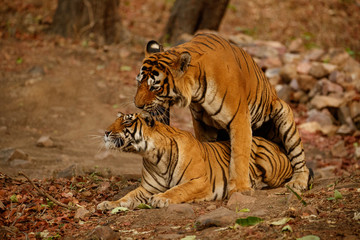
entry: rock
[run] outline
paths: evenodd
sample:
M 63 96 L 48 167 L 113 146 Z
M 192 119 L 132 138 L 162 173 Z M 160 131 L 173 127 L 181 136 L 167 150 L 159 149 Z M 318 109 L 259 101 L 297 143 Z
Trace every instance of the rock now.
M 297 53 L 303 51 L 304 49 L 304 43 L 302 39 L 301 38 L 297 38 L 293 40 L 290 43 L 288 48 L 289 52 L 293 53 Z
M 47 148 L 53 147 L 55 146 L 53 141 L 51 140 L 50 136 L 43 136 L 39 138 L 36 144 L 36 146 L 41 147 L 49 147 Z
M 350 115 L 357 129 L 360 129 L 360 102 L 358 101 L 351 101 L 349 105 Z
M 314 109 L 312 109 L 308 111 L 308 117 L 306 120 L 307 122 L 311 122 L 313 121 L 317 122 L 322 126 L 332 125 L 333 123 L 333 118 L 329 111 L 326 109 L 325 109 L 321 111 Z
M 292 94 L 291 101 L 296 102 L 303 103 L 307 103 L 309 99 L 308 94 L 304 93 L 306 92 L 299 90 L 301 91 L 297 91 Z
M 32 75 L 33 76 L 41 76 L 45 74 L 44 68 L 41 66 L 33 66 L 33 67 L 29 69 L 28 73 Z
M 346 125 L 350 127 L 352 129 L 356 129 L 356 128 L 353 122 L 352 118 L 350 114 L 350 110 L 348 106 L 347 105 L 343 105 L 339 107 L 336 112 L 336 115 L 339 121 L 342 125 Z
M 220 207 L 220 208 L 201 216 L 197 218 L 195 224 L 198 230 L 201 230 L 206 228 L 215 226 L 218 227 L 224 227 L 229 225 L 233 225 L 238 216 L 235 212 L 223 207 Z
M 256 198 L 250 196 L 244 195 L 243 194 L 239 192 L 236 192 L 232 194 L 227 204 L 227 207 L 234 210 L 237 208 L 240 209 L 245 208 L 250 204 L 255 203 L 256 199 Z
M 325 78 L 320 80 L 323 87 L 322 92 L 323 95 L 330 95 L 328 94 L 333 93 L 342 94 L 343 92 L 343 88 L 339 85 L 330 81 Z
M 5 126 L 0 126 L 0 134 L 4 134 L 8 133 L 8 128 Z
M 292 90 L 296 91 L 300 90 L 300 89 L 297 79 L 292 79 L 290 83 L 289 82 L 289 86 L 290 86 Z
M 108 226 L 98 226 L 87 236 L 88 238 L 86 239 L 93 239 L 110 240 L 115 240 L 120 239 L 120 236 Z
M 10 163 L 11 161 L 18 160 L 24 160 L 28 161 L 29 159 L 29 155 L 23 151 L 18 149 L 8 148 L 6 149 L 2 149 L 0 152 L 0 162 Z
M 283 82 L 286 83 L 290 83 L 291 80 L 297 78 L 297 73 L 296 66 L 293 64 L 286 64 L 280 69 L 280 73 L 279 73 Z
M 326 52 L 322 49 L 318 49 L 317 48 L 310 50 L 304 57 L 305 59 L 313 61 L 317 61 L 321 59 L 321 58 L 325 53 Z
M 309 72 L 312 66 L 310 62 L 306 61 L 302 61 L 304 62 L 300 62 L 297 66 L 297 68 L 296 68 L 298 73 L 301 74 L 305 74 L 305 75 L 309 74 Z
M 86 209 L 87 208 L 81 207 L 77 209 L 75 214 L 74 219 L 80 219 L 84 220 L 84 218 L 89 217 L 91 214 L 91 212 Z
M 334 177 L 335 175 L 334 171 L 337 169 L 337 166 L 331 165 L 321 168 L 318 168 L 315 172 L 315 179 L 319 179 L 323 178 L 324 179 L 328 179 Z
M 217 208 L 216 205 L 212 204 L 213 205 L 209 205 L 206 209 L 206 210 L 210 210 L 211 211 L 216 209 Z
M 305 214 L 306 216 L 310 215 L 314 215 L 316 216 L 318 215 L 318 211 L 314 206 L 308 205 L 306 206 L 301 208 L 301 211 L 304 217 Z
M 277 56 L 273 57 L 270 57 L 266 58 L 262 61 L 261 66 L 267 69 L 270 68 L 278 68 L 282 66 L 282 64 L 281 59 Z
M 283 61 L 285 64 L 289 64 L 297 62 L 300 58 L 300 54 L 286 53 L 283 56 Z
M 314 133 L 318 131 L 325 135 L 331 136 L 335 134 L 338 128 L 337 126 L 331 125 L 322 126 L 317 122 L 313 121 L 311 122 L 307 122 L 299 125 L 299 129 L 301 129 L 306 131 L 310 133 Z
M 191 218 L 195 216 L 195 213 L 193 209 L 190 204 L 184 203 L 186 204 L 171 204 L 167 207 L 166 212 L 167 214 L 172 215 L 188 218 Z
M 290 98 L 292 91 L 291 87 L 287 85 L 279 85 L 275 86 L 275 87 L 278 97 L 286 102 L 290 102 Z
M 330 107 L 339 108 L 343 103 L 343 99 L 333 97 L 329 96 L 315 96 L 311 101 L 311 105 L 317 108 L 318 109 L 322 109 L 326 107 Z
M 347 125 L 344 124 L 342 125 L 337 129 L 336 134 L 343 135 L 351 135 L 355 130 L 355 129 L 350 127 Z
M 355 150 L 355 157 L 358 159 L 360 159 L 360 147 L 356 147 Z
M 242 47 L 246 44 L 251 43 L 254 41 L 252 37 L 251 36 L 240 33 L 239 33 L 235 35 L 231 35 L 229 38 L 229 41 L 241 47 Z
M 156 236 L 159 239 L 182 239 L 184 236 L 184 234 L 169 233 L 167 234 L 160 234 Z
M 313 77 L 309 75 L 305 75 L 301 74 L 298 78 L 299 88 L 304 91 L 307 92 L 314 88 L 314 87 L 317 83 L 317 80 Z
M 322 63 L 322 65 L 328 73 L 335 72 L 333 71 L 337 70 L 338 66 L 336 65 L 331 64 L 327 63 Z
M 330 73 L 329 78 L 330 81 L 336 83 L 340 84 L 341 83 L 345 82 L 346 76 L 344 72 L 336 71 L 334 71 Z
M 268 68 L 267 70 L 266 68 L 265 75 L 268 78 L 272 78 L 280 76 L 280 68 Z
M 310 75 L 318 79 L 325 77 L 330 74 L 329 73 L 326 69 L 325 69 L 323 65 L 319 63 L 313 63 L 309 71 L 309 75 Z
M 345 146 L 345 142 L 342 140 L 339 141 L 335 144 L 334 145 L 331 149 L 331 152 L 332 156 L 337 157 L 346 157 L 348 154 L 348 152 Z
M 330 63 L 341 66 L 347 59 L 351 58 L 351 56 L 343 49 L 337 48 L 333 48 L 328 51 L 328 55 L 327 53 L 323 58 L 324 60 L 328 60 L 329 62 Z
M 82 172 L 78 167 L 78 165 L 74 164 L 62 170 L 57 173 L 56 172 L 56 177 L 59 178 L 65 178 L 69 179 L 75 176 L 83 174 L 83 170 Z

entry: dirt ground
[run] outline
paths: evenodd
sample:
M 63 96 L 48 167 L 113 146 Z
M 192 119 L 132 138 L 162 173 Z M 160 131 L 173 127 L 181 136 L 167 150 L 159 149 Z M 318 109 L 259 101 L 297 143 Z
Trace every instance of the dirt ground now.
M 129 29 L 131 37 L 124 43 L 108 46 L 98 46 L 90 41 L 71 40 L 39 32 L 31 34 L 18 28 L 14 37 L 8 37 L 2 28 L 0 42 L 0 150 L 3 156 L 9 148 L 23 151 L 29 157 L 18 161 L 4 161 L 0 157 L 0 199 L 4 207 L 0 205 L 1 225 L 14 228 L 1 229 L 0 237 L 26 239 L 42 238 L 47 239 L 95 239 L 110 233 L 110 239 L 117 237 L 124 239 L 180 239 L 186 237 L 195 239 L 272 239 L 279 238 L 292 239 L 314 234 L 322 239 L 358 239 L 360 235 L 360 176 L 358 160 L 332 157 L 330 153 L 331 147 L 341 138 L 349 146 L 359 140 L 351 136 L 327 138 L 319 134 L 302 133 L 308 163 L 315 171 L 317 179 L 312 190 L 301 195 L 308 206 L 302 205 L 295 195 L 283 188 L 257 191 L 252 194 L 248 203 L 237 206 L 237 210 L 248 208 L 250 212 L 237 212 L 224 201 L 197 203 L 165 209 L 142 209 L 114 214 L 90 210 L 103 200 L 119 197 L 137 185 L 141 169 L 141 159 L 135 155 L 104 151 L 102 144 L 103 130 L 115 119 L 117 111 L 136 112 L 132 99 L 136 90 L 135 79 L 143 57 L 143 47 L 149 38 L 158 38 L 159 34 L 154 23 L 149 27 L 149 31 L 143 31 L 147 19 L 152 19 L 162 28 L 166 22 L 159 19 L 168 17 L 166 13 L 154 16 L 148 12 L 158 7 L 166 11 L 171 7 L 167 4 L 150 5 L 137 1 L 144 5 L 139 12 L 134 11 L 134 4 L 125 5 L 128 9 L 124 15 L 124 26 Z M 39 195 L 26 180 L 16 175 L 20 170 L 32 178 L 48 193 L 65 202 L 76 202 L 92 212 L 83 218 L 75 218 L 75 211 L 70 211 L 58 206 L 53 207 L 35 208 L 34 204 L 49 205 L 49 201 Z M 191 119 L 186 109 L 174 109 L 171 115 L 171 125 L 191 131 Z M 20 9 L 17 14 L 24 17 L 26 12 L 36 14 L 47 9 L 54 12 L 54 2 L 42 8 L 33 8 L 26 5 L 29 1 L 13 1 L 12 5 Z M 235 222 L 228 224 L 227 219 L 254 216 L 264 219 L 261 223 L 250 227 L 235 226 Z M 225 211 L 225 207 L 229 207 L 236 216 L 230 214 L 215 220 L 209 224 L 201 223 L 201 217 L 218 209 Z M 220 30 L 221 34 L 232 34 L 237 29 L 228 27 L 238 16 L 239 12 L 233 10 L 228 13 Z M 49 136 L 53 143 L 48 147 L 39 147 L 36 142 L 43 136 Z M 305 110 L 294 105 L 296 121 L 301 121 Z M 276 225 L 270 223 L 291 216 L 288 223 Z M 336 190 L 341 193 L 341 198 L 333 199 Z M 9 200 L 12 195 L 19 197 L 18 201 Z M 44 22 L 49 21 L 49 13 L 44 15 Z M 291 227 L 291 231 L 281 230 L 286 225 Z M 39 224 L 28 225 L 31 221 Z M 47 231 L 47 235 L 38 235 Z

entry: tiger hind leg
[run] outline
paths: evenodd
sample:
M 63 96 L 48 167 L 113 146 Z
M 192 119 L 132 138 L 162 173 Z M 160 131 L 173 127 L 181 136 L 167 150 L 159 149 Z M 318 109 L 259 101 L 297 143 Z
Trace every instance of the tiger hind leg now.
M 294 120 L 293 113 L 289 105 L 280 99 L 278 99 L 273 105 L 271 116 L 271 118 L 275 126 L 277 134 L 281 140 L 286 153 L 290 161 L 294 171 L 291 180 L 287 184 L 288 186 L 297 190 L 307 190 L 309 184 L 310 174 L 309 170 L 306 165 L 305 160 L 305 155 L 302 142 Z

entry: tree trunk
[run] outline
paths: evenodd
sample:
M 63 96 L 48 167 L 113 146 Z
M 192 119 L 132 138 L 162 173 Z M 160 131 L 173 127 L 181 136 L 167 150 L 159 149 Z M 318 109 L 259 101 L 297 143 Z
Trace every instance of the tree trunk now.
M 170 17 L 167 25 L 165 31 L 163 38 L 164 41 L 173 44 L 176 42 L 183 33 L 194 34 L 198 30 L 202 29 L 213 30 L 218 30 L 222 19 L 225 13 L 229 0 L 176 0 L 172 9 Z
M 59 0 L 57 8 L 54 17 L 52 27 L 52 32 L 67 37 L 82 37 L 87 36 L 94 37 L 97 42 L 110 44 L 111 43 L 122 41 L 122 30 L 120 18 L 118 10 L 119 8 L 119 0 Z

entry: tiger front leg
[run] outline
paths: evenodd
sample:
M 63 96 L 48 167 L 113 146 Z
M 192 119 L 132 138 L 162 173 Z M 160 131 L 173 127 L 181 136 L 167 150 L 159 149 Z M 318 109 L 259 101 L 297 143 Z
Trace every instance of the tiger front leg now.
M 249 173 L 250 164 L 249 163 L 251 150 L 252 136 L 252 131 L 250 125 L 250 118 L 247 113 L 246 116 L 239 117 L 235 117 L 230 127 L 231 154 L 230 164 L 229 169 L 229 173 L 228 190 L 229 196 L 235 192 L 241 192 L 250 190 L 251 188 Z
M 273 112 L 271 113 L 271 117 L 276 129 L 278 129 L 278 133 L 279 139 L 283 140 L 283 145 L 285 149 L 294 171 L 292 179 L 286 184 L 289 186 L 298 190 L 304 190 L 308 189 L 309 179 L 309 170 L 306 165 L 305 160 L 305 155 L 301 139 L 293 117 L 293 113 L 289 105 L 280 99 L 276 101 L 273 107 Z
M 125 195 L 124 197 L 118 200 L 114 201 L 105 201 L 97 205 L 97 209 L 100 210 L 109 210 L 113 209 L 117 207 L 125 207 L 131 209 L 136 208 L 139 204 L 143 203 L 147 203 L 148 199 L 153 195 L 141 186 Z
M 175 204 L 187 202 L 192 202 L 196 200 L 204 200 L 211 195 L 211 190 L 209 181 L 207 177 L 200 177 L 174 187 L 170 189 L 163 193 L 155 194 L 150 198 L 149 203 L 152 207 L 159 208 L 167 207 L 170 204 Z

